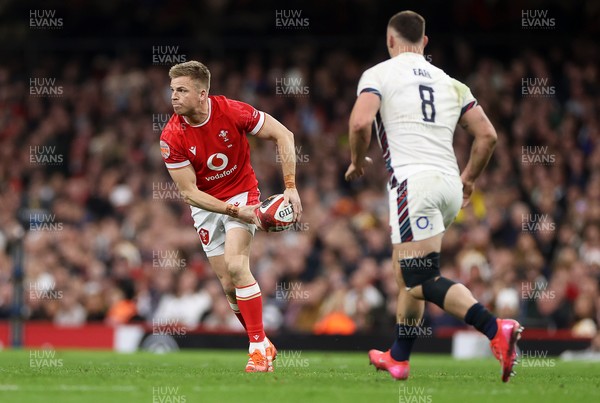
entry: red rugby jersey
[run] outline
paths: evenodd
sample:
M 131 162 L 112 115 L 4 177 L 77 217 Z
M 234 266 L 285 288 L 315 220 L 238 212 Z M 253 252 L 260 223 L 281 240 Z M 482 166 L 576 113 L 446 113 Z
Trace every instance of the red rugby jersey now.
M 209 96 L 208 101 L 209 114 L 207 120 L 196 126 L 190 125 L 183 116 L 173 114 L 162 132 L 160 139 L 161 153 L 168 169 L 176 169 L 191 164 L 196 172 L 196 182 L 198 189 L 224 201 L 240 193 L 257 189 L 258 184 L 255 173 L 250 163 L 250 149 L 246 134 L 255 135 L 262 128 L 265 118 L 264 113 L 243 102 L 232 100 L 222 96 Z

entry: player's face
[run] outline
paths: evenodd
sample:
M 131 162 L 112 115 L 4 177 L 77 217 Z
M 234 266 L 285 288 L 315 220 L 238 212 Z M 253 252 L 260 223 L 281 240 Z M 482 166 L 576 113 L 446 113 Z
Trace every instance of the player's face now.
M 201 107 L 202 103 L 206 101 L 207 95 L 207 90 L 203 88 L 199 88 L 198 83 L 189 77 L 188 76 L 172 78 L 170 87 L 172 92 L 171 99 L 172 105 L 175 113 L 179 115 L 187 116 L 195 113 Z

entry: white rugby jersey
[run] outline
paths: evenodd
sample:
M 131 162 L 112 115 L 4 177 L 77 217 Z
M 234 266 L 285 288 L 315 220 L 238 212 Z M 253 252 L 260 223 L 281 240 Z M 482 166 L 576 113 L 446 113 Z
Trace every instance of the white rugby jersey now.
M 453 147 L 453 137 L 456 125 L 462 114 L 478 104 L 468 87 L 464 84 L 448 76 L 444 71 L 427 62 L 422 54 L 404 52 L 365 71 L 359 81 L 357 93 L 372 92 L 380 97 L 381 104 L 375 123 L 378 138 L 390 177 L 388 186 L 394 188 L 412 174 L 426 170 L 434 170 L 453 175 L 460 174 Z

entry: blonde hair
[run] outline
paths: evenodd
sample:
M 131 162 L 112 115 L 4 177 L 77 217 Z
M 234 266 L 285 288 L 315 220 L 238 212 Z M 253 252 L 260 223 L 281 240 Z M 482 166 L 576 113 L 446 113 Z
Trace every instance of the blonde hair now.
M 189 77 L 193 80 L 197 81 L 201 85 L 197 86 L 200 88 L 202 84 L 206 87 L 207 91 L 210 87 L 210 81 L 211 75 L 209 69 L 203 64 L 197 61 L 189 61 L 177 64 L 171 67 L 169 71 L 169 76 L 171 79 L 179 77 Z

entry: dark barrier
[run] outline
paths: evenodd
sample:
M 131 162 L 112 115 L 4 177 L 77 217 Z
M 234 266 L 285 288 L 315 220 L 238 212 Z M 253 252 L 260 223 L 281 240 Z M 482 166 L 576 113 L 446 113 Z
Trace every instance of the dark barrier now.
M 356 334 L 348 336 L 315 335 L 311 334 L 280 333 L 268 336 L 278 349 L 285 350 L 347 351 L 365 352 L 372 348 L 387 349 L 393 341 L 391 335 L 363 334 Z M 173 334 L 168 332 L 162 332 L 158 334 L 146 333 L 141 343 L 143 349 L 164 351 L 169 350 L 169 346 L 184 349 L 244 349 L 248 342 L 246 334 L 222 333 L 190 332 L 184 335 Z M 532 329 L 524 334 L 523 338 L 519 343 L 519 347 L 523 350 L 530 350 L 547 351 L 547 355 L 558 355 L 566 350 L 581 350 L 587 348 L 590 344 L 590 339 L 572 337 L 568 331 L 562 332 L 548 332 L 544 330 Z M 446 329 L 433 335 L 416 341 L 413 351 L 419 353 L 429 353 L 450 354 L 452 350 L 452 336 L 458 329 Z

